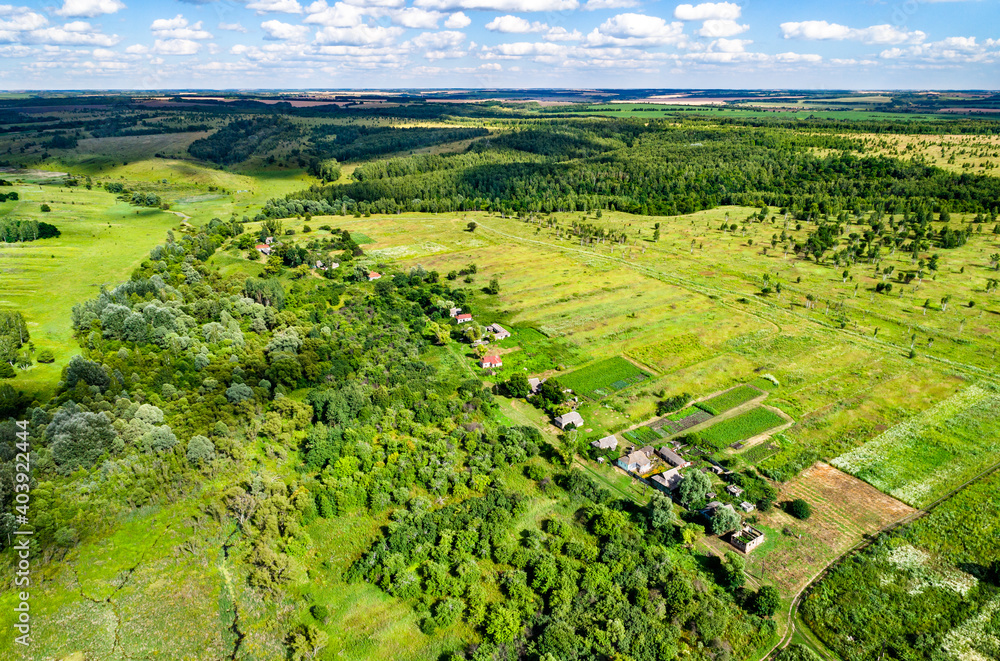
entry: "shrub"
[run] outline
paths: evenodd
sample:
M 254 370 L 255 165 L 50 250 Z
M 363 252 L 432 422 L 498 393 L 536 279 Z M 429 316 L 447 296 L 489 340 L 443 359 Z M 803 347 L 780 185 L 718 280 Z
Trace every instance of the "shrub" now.
M 8 363 L 4 362 L 0 362 L 0 379 L 8 379 L 13 378 L 17 375 L 12 365 Z
M 49 349 L 44 349 L 39 352 L 37 358 L 37 362 L 42 363 L 52 363 L 55 361 L 53 352 Z
M 773 586 L 765 585 L 754 595 L 753 606 L 756 613 L 762 617 L 772 617 L 776 612 L 780 605 L 780 596 L 777 589 Z
M 211 460 L 215 455 L 215 447 L 211 440 L 204 436 L 200 435 L 195 435 L 189 441 L 186 454 L 188 461 L 194 464 L 199 464 L 205 461 Z
M 812 509 L 809 503 L 802 499 L 796 499 L 788 503 L 787 508 L 787 512 L 791 515 L 801 520 L 806 520 L 812 515 Z
M 318 604 L 311 607 L 310 611 L 314 619 L 320 622 L 325 623 L 329 616 L 329 611 L 327 607 L 321 604 Z

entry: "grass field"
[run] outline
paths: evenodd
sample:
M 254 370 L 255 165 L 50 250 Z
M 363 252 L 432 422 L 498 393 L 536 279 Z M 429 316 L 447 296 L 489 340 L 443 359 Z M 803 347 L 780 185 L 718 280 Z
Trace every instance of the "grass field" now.
M 16 187 L 21 200 L 0 204 L 0 215 L 43 220 L 57 226 L 62 233 L 59 237 L 18 244 L 0 244 L 0 307 L 23 312 L 36 350 L 51 349 L 57 359 L 51 365 L 38 364 L 17 376 L 11 384 L 41 400 L 53 391 L 62 368 L 79 349 L 72 335 L 70 316 L 73 305 L 96 295 L 102 286 L 113 286 L 127 279 L 132 269 L 148 256 L 149 249 L 164 241 L 167 230 L 177 225 L 178 217 L 155 209 L 139 209 L 116 201 L 114 196 L 102 191 L 52 186 L 23 185 Z M 39 211 L 42 202 L 51 205 L 52 212 L 43 213 Z
M 765 393 L 751 386 L 745 385 L 741 385 L 709 399 L 697 403 L 694 405 L 713 415 L 717 415 L 741 405 L 756 398 L 761 397 Z
M 870 483 L 881 490 L 915 506 L 926 505 L 985 468 L 1000 461 L 1000 394 L 994 389 L 974 385 L 933 407 L 894 426 L 862 446 L 833 460 L 834 465 Z
M 706 444 L 719 449 L 738 442 L 743 441 L 785 424 L 786 420 L 766 407 L 757 407 L 733 417 L 716 423 L 698 433 L 698 438 Z
M 559 377 L 559 381 L 563 386 L 592 399 L 598 399 L 646 380 L 650 376 L 623 358 L 613 357 L 599 362 Z

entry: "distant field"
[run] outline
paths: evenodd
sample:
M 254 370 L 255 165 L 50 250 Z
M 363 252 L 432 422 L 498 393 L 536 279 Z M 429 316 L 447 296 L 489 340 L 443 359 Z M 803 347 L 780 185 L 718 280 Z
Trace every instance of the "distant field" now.
M 595 399 L 601 398 L 647 379 L 649 375 L 624 359 L 616 357 L 607 359 L 560 377 L 559 381 L 565 387 L 571 389 L 576 393 Z
M 785 419 L 765 407 L 757 407 L 732 418 L 718 422 L 698 433 L 699 438 L 707 444 L 720 449 L 737 442 L 745 440 L 786 423 Z
M 720 394 L 712 398 L 695 404 L 698 407 L 713 415 L 717 415 L 724 412 L 741 405 L 762 395 L 765 393 L 751 386 L 746 385 L 742 385 Z
M 854 120 L 885 120 L 906 121 L 934 119 L 943 119 L 943 115 L 890 113 L 864 110 L 847 109 L 843 110 L 813 110 L 806 108 L 794 111 L 757 109 L 749 107 L 674 106 L 655 104 L 619 104 L 592 105 L 583 110 L 574 110 L 573 114 L 601 114 L 620 117 L 645 117 L 694 115 L 744 118 L 753 117 L 773 117 L 787 119 L 806 119 L 810 118 Z

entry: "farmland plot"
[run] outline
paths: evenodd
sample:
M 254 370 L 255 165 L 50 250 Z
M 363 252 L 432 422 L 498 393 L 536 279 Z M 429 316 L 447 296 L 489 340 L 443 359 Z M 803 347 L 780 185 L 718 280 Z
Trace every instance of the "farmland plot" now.
M 726 411 L 734 408 L 765 394 L 764 392 L 752 386 L 746 385 L 740 385 L 707 400 L 697 403 L 696 406 L 713 415 L 717 415 Z
M 776 413 L 764 407 L 758 407 L 734 417 L 717 423 L 697 435 L 706 444 L 719 449 L 747 439 L 785 424 L 786 420 Z
M 864 480 L 879 489 L 914 506 L 925 506 L 1000 459 L 1000 393 L 986 387 L 974 385 L 931 408 L 900 423 L 863 445 L 832 460 L 834 465 Z
M 648 425 L 655 430 L 662 430 L 666 433 L 671 434 L 675 434 L 687 430 L 712 418 L 712 415 L 705 411 L 694 407 L 689 407 L 680 411 L 658 419 Z
M 619 357 L 613 357 L 575 371 L 559 378 L 559 382 L 565 387 L 571 389 L 576 393 L 594 399 L 598 399 L 645 380 L 649 375 L 628 361 Z

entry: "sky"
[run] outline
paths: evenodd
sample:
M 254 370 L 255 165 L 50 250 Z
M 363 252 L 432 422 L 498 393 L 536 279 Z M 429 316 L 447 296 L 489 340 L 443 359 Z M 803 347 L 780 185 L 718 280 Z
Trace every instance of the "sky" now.
M 41 0 L 0 5 L 0 89 L 154 89 L 533 88 L 648 88 L 997 89 L 1000 85 L 1000 0 L 820 0 L 681 3 L 656 0 L 154 0 Z

